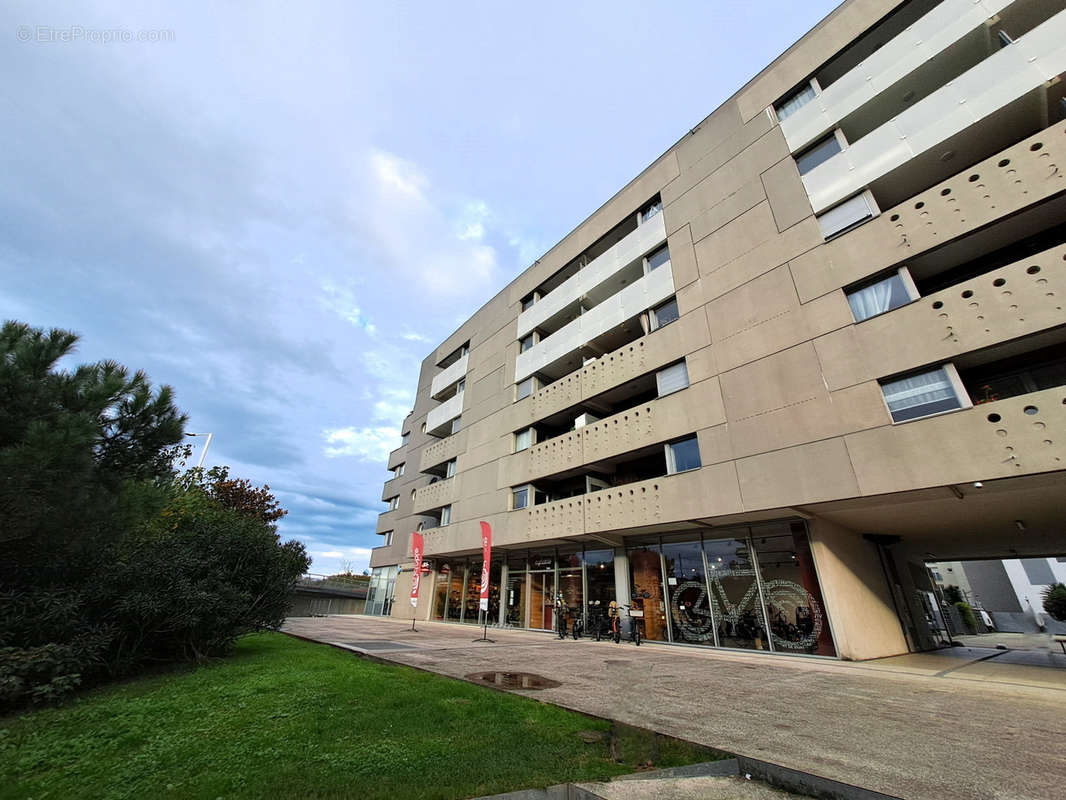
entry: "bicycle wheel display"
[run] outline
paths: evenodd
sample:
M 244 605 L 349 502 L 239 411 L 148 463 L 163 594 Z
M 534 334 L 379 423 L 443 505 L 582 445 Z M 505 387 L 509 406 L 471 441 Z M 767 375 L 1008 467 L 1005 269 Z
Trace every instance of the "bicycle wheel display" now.
M 798 584 L 783 580 L 771 580 L 764 583 L 763 587 L 771 635 L 775 648 L 787 650 L 811 650 L 816 648 L 823 624 L 823 614 L 819 604 L 812 594 Z

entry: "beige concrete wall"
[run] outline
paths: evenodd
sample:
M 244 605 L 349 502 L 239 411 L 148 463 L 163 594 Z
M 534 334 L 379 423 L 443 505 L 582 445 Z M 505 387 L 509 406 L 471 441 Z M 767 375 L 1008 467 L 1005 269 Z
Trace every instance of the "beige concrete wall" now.
M 889 656 L 907 652 L 907 644 L 896 612 L 875 545 L 862 539 L 860 534 L 822 519 L 808 521 L 812 549 L 838 652 L 843 659 L 862 660 Z
M 400 492 L 400 509 L 379 519 L 378 530 L 414 530 L 421 512 L 451 501 L 453 524 L 426 532 L 427 556 L 477 552 L 480 519 L 492 523 L 497 546 L 508 547 L 694 520 L 737 522 L 792 516 L 809 503 L 876 501 L 876 495 L 975 480 L 1063 471 L 1063 392 L 1055 390 L 901 424 L 892 424 L 877 379 L 1065 325 L 1063 246 L 1005 267 L 856 325 L 842 289 L 920 257 L 936 259 L 946 245 L 1066 191 L 1066 124 L 1060 122 L 923 191 L 845 235 L 825 242 L 782 132 L 765 108 L 808 77 L 834 53 L 899 4 L 894 0 L 849 0 L 761 74 L 721 106 L 464 323 L 423 362 L 414 410 L 404 423 L 411 441 L 390 456 L 389 466 L 406 461 L 408 474 L 388 484 Z M 597 359 L 519 402 L 512 402 L 518 315 L 522 298 L 658 193 L 662 199 L 680 320 Z M 842 656 L 866 659 L 906 649 L 873 547 L 853 532 L 815 519 L 811 540 Z M 689 434 L 698 433 L 703 469 L 510 512 L 510 487 Z M 513 433 L 684 357 L 691 387 L 519 453 L 513 453 Z M 420 433 L 420 425 L 436 404 L 427 395 L 439 362 L 467 340 L 471 346 L 461 433 L 439 441 Z M 418 472 L 457 457 L 457 478 L 428 488 L 429 476 Z

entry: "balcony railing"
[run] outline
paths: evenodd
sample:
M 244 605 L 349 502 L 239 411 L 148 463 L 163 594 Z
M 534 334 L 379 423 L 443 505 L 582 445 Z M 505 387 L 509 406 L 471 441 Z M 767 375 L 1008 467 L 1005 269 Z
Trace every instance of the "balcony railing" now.
M 448 505 L 454 500 L 456 481 L 454 477 L 449 479 L 442 480 L 420 488 L 416 490 L 413 500 L 413 513 L 421 514 L 429 510 Z
M 650 218 L 531 307 L 519 315 L 518 322 L 517 338 L 522 338 L 536 327 L 575 302 L 666 240 L 664 215 L 660 213 Z
M 426 424 L 426 431 L 432 435 L 438 436 L 450 434 L 450 422 L 462 414 L 463 402 L 465 392 L 458 393 L 427 413 Z
M 781 121 L 781 128 L 791 151 L 798 151 L 834 127 L 842 120 L 868 102 L 947 50 L 1015 0 L 944 0 L 929 12 L 822 91 L 810 102 Z
M 547 366 L 566 357 L 590 341 L 611 330 L 670 297 L 675 293 L 672 271 L 666 268 L 659 268 L 649 273 L 580 316 L 517 357 L 515 381 L 520 381 Z
M 466 376 L 469 358 L 469 354 L 465 354 L 454 363 L 433 378 L 431 384 L 431 397 L 436 399 L 446 391 L 452 388 L 458 381 Z
M 802 179 L 815 212 L 819 213 L 855 193 L 919 155 L 934 148 L 983 119 L 1021 99 L 1066 70 L 1066 14 L 1064 10 L 955 79 L 805 174 Z

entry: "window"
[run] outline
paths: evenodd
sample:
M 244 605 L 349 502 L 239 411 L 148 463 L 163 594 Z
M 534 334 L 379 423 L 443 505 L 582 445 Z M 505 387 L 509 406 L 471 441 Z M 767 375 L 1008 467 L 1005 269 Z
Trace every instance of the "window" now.
M 680 318 L 676 298 L 672 298 L 651 311 L 651 329 L 656 330 Z
M 451 512 L 451 505 L 448 505 L 441 508 L 441 526 L 450 524 Z
M 401 441 L 401 446 L 407 445 L 410 437 L 410 432 L 406 432 L 402 434 Z
M 419 522 L 416 528 L 417 533 L 418 532 L 422 532 L 425 528 L 425 523 L 423 522 Z
M 661 200 L 657 200 L 642 210 L 640 214 L 640 223 L 642 224 L 662 212 L 662 204 Z
M 421 433 L 425 433 L 426 431 L 426 424 L 424 421 L 421 425 Z
M 515 434 L 515 452 L 521 451 L 530 447 L 532 442 L 532 428 L 528 428 Z
M 523 399 L 531 395 L 533 390 L 533 378 L 530 377 L 516 384 L 516 401 Z
M 688 387 L 689 381 L 686 364 L 682 361 L 658 371 L 656 375 L 657 390 L 660 397 L 664 396 Z
M 783 121 L 812 100 L 816 95 L 815 91 L 812 85 L 808 83 L 779 104 L 774 107 L 779 121 Z
M 686 439 L 665 446 L 666 451 L 667 467 L 668 474 L 672 474 L 699 468 L 702 466 L 700 457 L 697 437 L 694 435 Z
M 881 388 L 894 423 L 961 408 L 962 405 L 956 393 L 951 377 L 945 367 L 938 368 L 882 383 Z
M 403 476 L 405 469 L 405 463 L 401 463 L 393 469 L 393 477 L 399 477 Z
M 450 433 L 454 434 L 460 431 L 462 425 L 461 416 L 455 418 L 451 423 L 451 428 Z
M 843 150 L 834 132 L 830 134 L 794 158 L 801 175 L 806 174 L 838 153 Z
M 391 546 L 393 542 L 393 534 L 394 532 L 390 530 L 383 533 L 384 538 L 384 542 L 383 546 Z
M 817 217 L 822 235 L 827 240 L 851 230 L 872 217 L 874 213 L 874 207 L 871 202 L 871 198 L 867 192 L 863 192 L 825 211 Z
M 533 347 L 535 343 L 534 338 L 534 334 L 530 332 L 530 334 L 520 340 L 520 352 L 525 352 Z
M 665 245 L 646 256 L 647 272 L 650 272 L 662 266 L 670 263 L 669 247 Z
M 521 307 L 522 311 L 532 308 L 536 301 L 535 294 L 531 294 L 523 298 L 521 302 Z
M 450 478 L 454 476 L 456 472 L 457 459 L 452 459 L 446 463 L 445 468 L 445 477 Z
M 388 505 L 388 511 L 392 511 L 398 508 L 399 495 L 387 499 L 386 501 Z
M 460 357 L 469 355 L 470 350 L 469 341 L 460 348 Z
M 904 279 L 903 272 L 899 270 L 891 275 L 860 288 L 847 292 L 847 298 L 856 322 L 860 322 L 906 304 L 917 297 L 912 295 Z
M 512 509 L 517 510 L 525 508 L 528 506 L 529 491 L 528 487 L 523 487 L 512 491 Z

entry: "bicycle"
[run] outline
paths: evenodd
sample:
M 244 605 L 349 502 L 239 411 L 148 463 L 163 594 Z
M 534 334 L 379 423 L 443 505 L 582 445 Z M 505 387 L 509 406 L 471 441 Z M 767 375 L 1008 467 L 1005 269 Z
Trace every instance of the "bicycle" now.
M 752 580 L 741 600 L 737 604 L 730 603 L 722 579 L 732 577 L 755 579 L 755 569 L 720 570 L 708 578 L 711 591 L 709 597 L 707 584 L 699 580 L 684 581 L 673 589 L 671 603 L 674 619 L 688 641 L 708 641 L 714 638 L 715 621 L 738 634 L 742 638 L 754 638 L 762 629 L 757 582 Z M 773 579 L 762 583 L 770 629 L 769 634 L 776 648 L 790 650 L 810 650 L 816 646 L 823 627 L 823 615 L 819 604 L 805 588 L 791 581 Z M 695 590 L 697 595 L 695 600 L 682 606 L 681 597 L 687 590 Z M 786 620 L 784 609 L 795 609 L 796 623 Z M 709 609 L 700 607 L 709 600 Z
M 627 615 L 630 619 L 629 632 L 629 640 L 637 646 L 641 644 L 641 635 L 639 629 L 639 623 L 643 615 L 643 611 L 634 611 L 631 606 L 612 601 L 609 608 L 610 618 L 610 635 L 616 644 L 621 643 L 621 609 L 625 609 Z
M 600 641 L 602 637 L 610 634 L 607 613 L 606 609 L 600 605 L 600 601 L 593 601 L 588 604 L 588 617 L 587 634 L 595 637 L 595 641 Z

